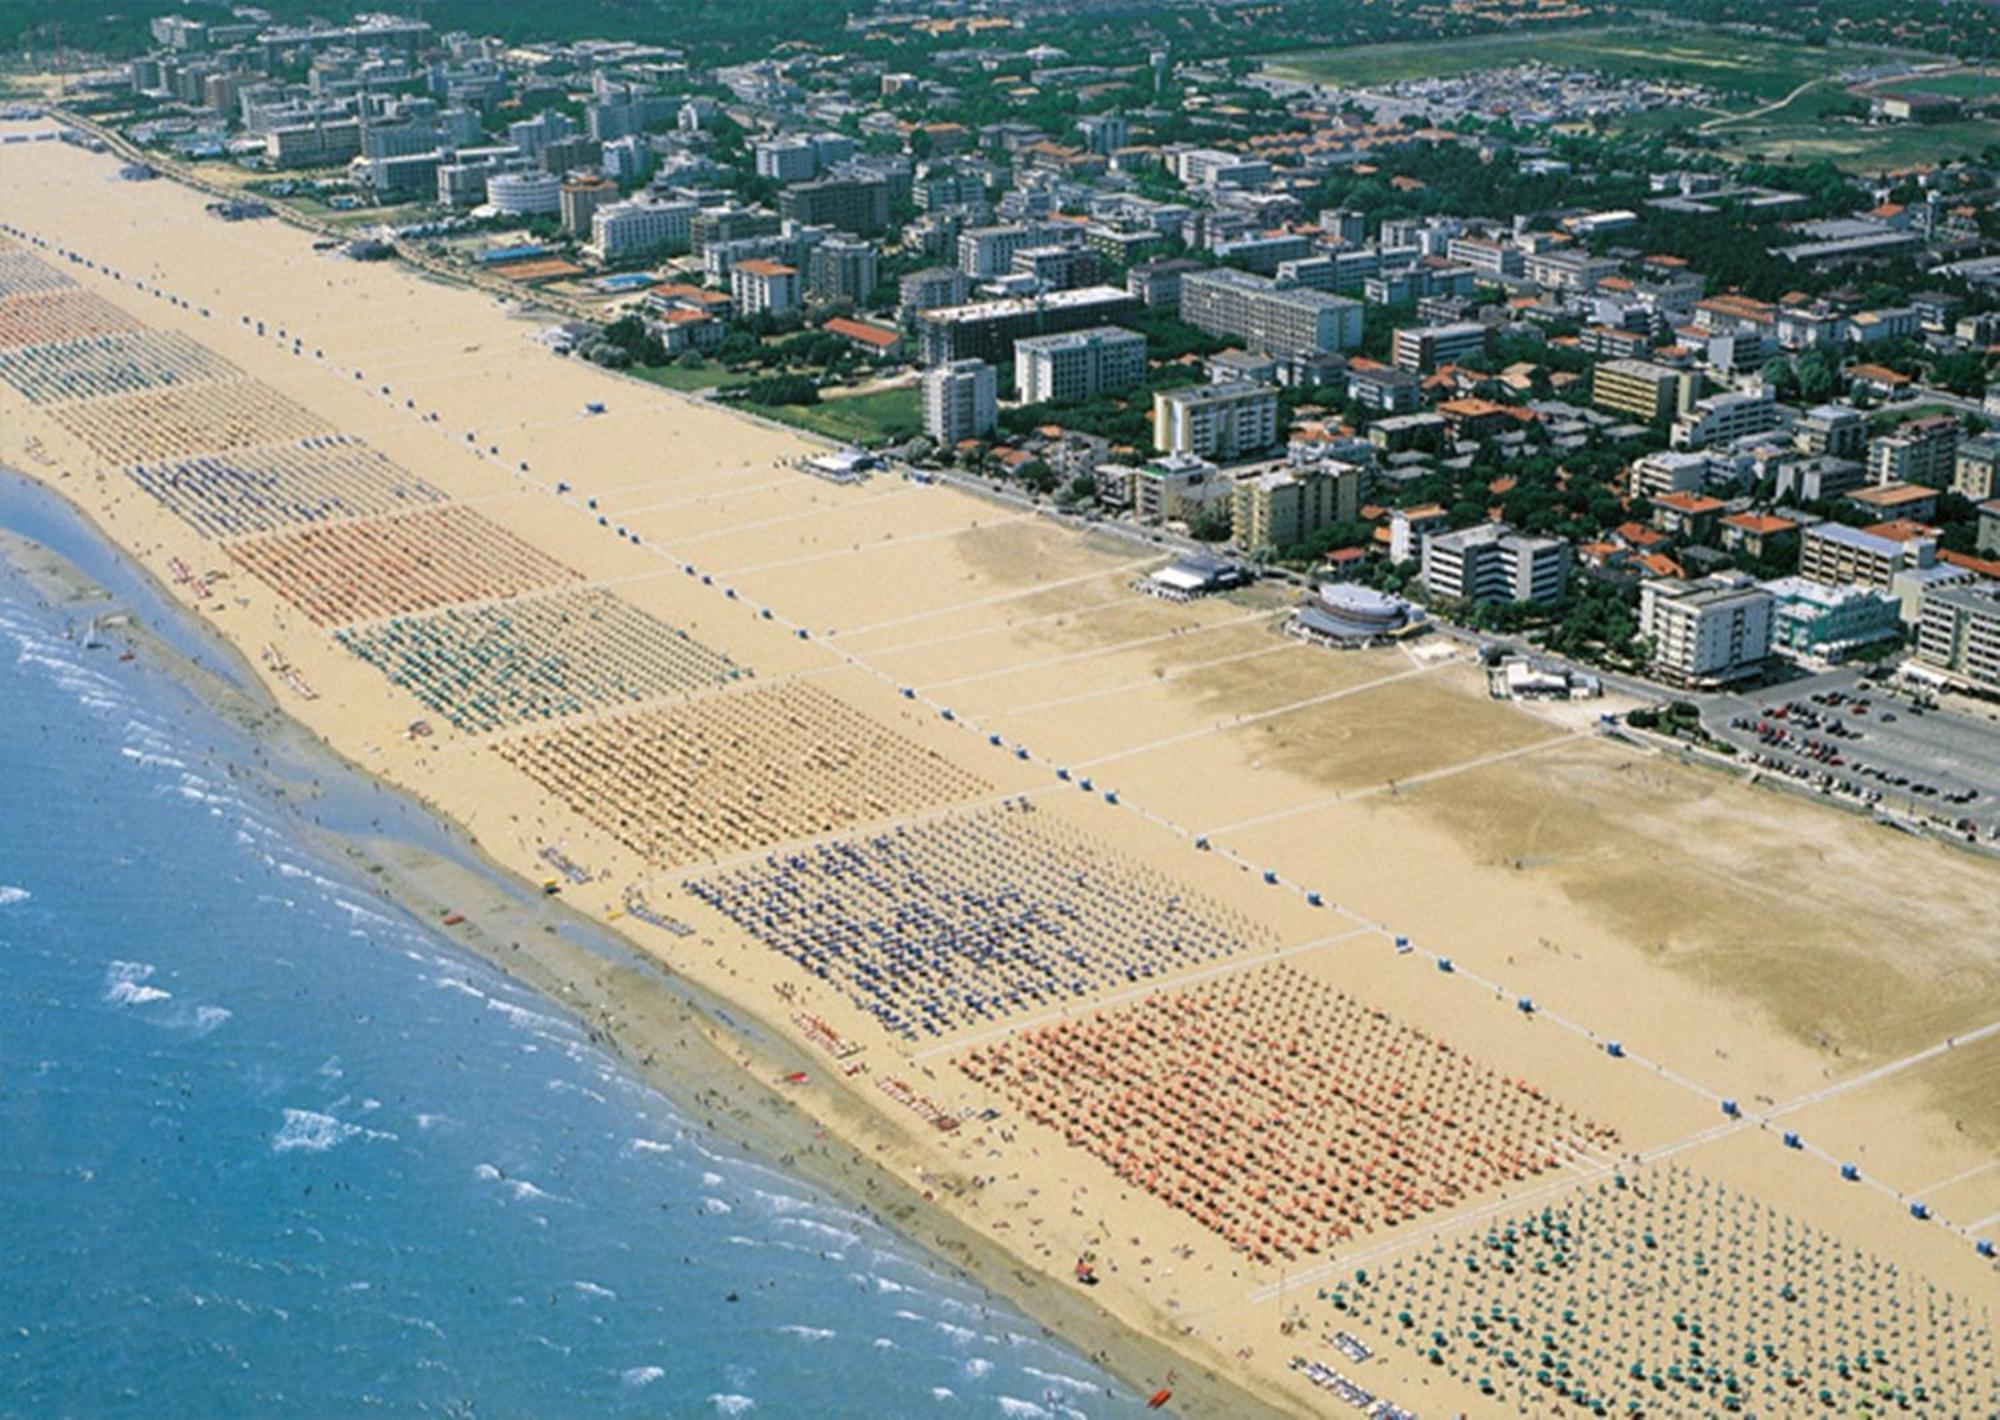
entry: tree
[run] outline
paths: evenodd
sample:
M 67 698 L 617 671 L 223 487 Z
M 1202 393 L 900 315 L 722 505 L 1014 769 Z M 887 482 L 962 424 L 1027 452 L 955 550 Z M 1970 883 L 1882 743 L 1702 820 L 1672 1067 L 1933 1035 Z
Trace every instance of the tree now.
M 1984 393 L 1987 381 L 1983 356 L 1976 352 L 1967 351 L 1945 356 L 1936 361 L 1929 372 L 1931 382 L 1953 393 L 1970 398 L 1980 398 Z

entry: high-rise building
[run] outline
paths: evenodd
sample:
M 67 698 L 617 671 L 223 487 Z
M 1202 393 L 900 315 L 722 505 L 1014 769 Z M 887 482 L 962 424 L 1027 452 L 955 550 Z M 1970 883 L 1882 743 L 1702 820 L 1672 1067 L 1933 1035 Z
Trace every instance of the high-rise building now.
M 1668 579 L 1649 580 L 1641 587 L 1640 634 L 1654 645 L 1652 668 L 1656 675 L 1672 684 L 1690 687 L 1723 685 L 1757 674 L 1771 653 L 1774 596 L 1744 574 L 1724 574 L 1690 582 Z
M 1204 459 L 1225 460 L 1262 452 L 1278 441 L 1278 393 L 1276 387 L 1233 381 L 1155 391 L 1153 405 L 1155 447 L 1162 452 L 1193 455 Z
M 596 212 L 618 200 L 618 187 L 602 177 L 584 176 L 562 181 L 560 189 L 560 215 L 563 232 L 573 235 L 593 234 L 593 220 Z
M 925 310 L 962 305 L 969 295 L 969 282 L 964 272 L 954 267 L 931 267 L 905 275 L 898 284 L 898 310 L 901 317 L 907 319 Z
M 1075 331 L 1017 340 L 1014 345 L 1015 380 L 1019 398 L 1026 403 L 1078 401 L 1138 384 L 1146 377 L 1147 348 L 1144 336 L 1116 326 L 1102 325 Z
M 1239 548 L 1253 554 L 1288 548 L 1339 522 L 1356 519 L 1364 470 L 1358 465 L 1329 460 L 1305 468 L 1280 466 L 1263 472 L 1237 475 L 1232 491 L 1232 539 Z
M 844 299 L 864 303 L 879 282 L 880 260 L 874 244 L 861 239 L 836 236 L 823 240 L 814 247 L 808 263 L 808 288 L 813 295 L 822 299 Z
M 950 448 L 963 441 L 980 437 L 993 428 L 997 418 L 997 371 L 984 360 L 970 359 L 950 361 L 927 372 L 922 381 L 925 432 L 943 448 Z
M 928 366 L 971 357 L 1001 362 L 1011 358 L 1013 342 L 1025 337 L 1052 334 L 1103 324 L 1115 324 L 1140 313 L 1137 300 L 1118 288 L 1095 286 L 1032 297 L 984 302 L 926 310 L 916 316 L 920 362 Z
M 801 296 L 799 273 L 796 268 L 763 258 L 753 258 L 733 263 L 730 273 L 731 289 L 736 313 L 747 315 L 762 312 L 781 314 L 798 308 Z
M 1313 350 L 1335 351 L 1353 348 L 1361 343 L 1363 306 L 1357 301 L 1310 288 L 1282 287 L 1269 279 L 1234 270 L 1218 269 L 1186 272 L 1180 280 L 1180 319 L 1210 334 L 1237 339 L 1249 350 L 1282 354 Z
M 1478 322 L 1458 322 L 1453 324 L 1398 328 L 1392 335 L 1392 363 L 1397 368 L 1416 373 L 1430 373 L 1442 365 L 1459 363 L 1491 354 L 1495 342 L 1492 328 Z
M 2000 691 L 2000 585 L 1988 583 L 1939 587 L 1923 596 L 1916 655 L 1918 660 L 1989 694 Z
M 496 172 L 487 181 L 487 201 L 501 215 L 554 215 L 560 212 L 562 181 L 552 174 L 537 170 L 522 172 Z
M 1517 534 L 1505 523 L 1483 523 L 1455 532 L 1434 533 L 1422 539 L 1421 578 L 1427 597 L 1442 601 L 1547 603 L 1560 599 L 1566 588 L 1569 558 L 1568 545 L 1558 539 Z
M 789 186 L 779 194 L 780 216 L 787 221 L 803 225 L 825 226 L 862 236 L 877 235 L 887 228 L 889 215 L 889 185 L 881 180 L 831 177 Z
M 694 203 L 633 201 L 608 204 L 597 209 L 591 218 L 591 246 L 605 262 L 659 253 L 688 250 L 691 239 L 691 224 L 698 211 Z
M 1647 422 L 1678 417 L 1691 401 L 1694 375 L 1650 362 L 1631 359 L 1612 359 L 1599 362 L 1592 370 L 1591 402 L 1599 408 Z

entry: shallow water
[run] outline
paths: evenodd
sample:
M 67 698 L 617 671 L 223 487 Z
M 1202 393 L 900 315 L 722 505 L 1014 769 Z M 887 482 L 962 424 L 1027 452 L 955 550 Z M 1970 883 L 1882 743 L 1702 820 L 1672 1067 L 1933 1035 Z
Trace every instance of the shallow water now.
M 0 574 L 0 1232 L 0 1415 L 685 1415 L 1136 1414 L 1143 1408 L 1104 1373 L 923 1253 L 800 1181 L 728 1150 L 640 1083 L 559 1010 L 378 898 L 349 871 L 310 847 L 293 811 L 244 773 L 252 748 L 172 681 L 91 649 L 11 571 Z M 17 488 L 5 522 L 26 524 Z

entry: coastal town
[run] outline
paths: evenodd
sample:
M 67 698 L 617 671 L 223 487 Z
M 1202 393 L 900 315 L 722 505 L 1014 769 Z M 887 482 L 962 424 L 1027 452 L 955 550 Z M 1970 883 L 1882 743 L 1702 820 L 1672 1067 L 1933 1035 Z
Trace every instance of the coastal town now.
M 836 32 L 737 54 L 667 40 L 497 37 L 377 12 L 302 25 L 244 5 L 159 15 L 131 54 L 59 51 L 0 106 L 0 458 L 69 497 L 259 662 L 281 703 L 334 746 L 458 821 L 493 856 L 761 1023 L 730 1046 L 772 1076 L 766 1033 L 817 1066 L 774 1076 L 1005 1259 L 1068 1288 L 1190 1367 L 1146 1369 L 1139 1394 L 1184 1413 L 1563 1414 L 1985 1413 L 1997 1404 L 1990 1306 L 1999 1205 L 1991 907 L 2000 831 L 2000 72 L 1958 53 L 1677 28 L 1672 43 L 1811 48 L 1808 76 L 1775 97 L 1700 63 L 1622 64 L 1498 6 L 1466 5 L 1439 46 L 1496 40 L 1495 60 L 1331 78 L 1311 60 L 1154 35 L 1110 53 L 1034 6 L 853 9 Z M 1765 156 L 1741 132 L 1805 101 L 1865 157 Z M 1911 134 L 1958 135 L 1994 121 L 1992 142 L 1901 161 Z

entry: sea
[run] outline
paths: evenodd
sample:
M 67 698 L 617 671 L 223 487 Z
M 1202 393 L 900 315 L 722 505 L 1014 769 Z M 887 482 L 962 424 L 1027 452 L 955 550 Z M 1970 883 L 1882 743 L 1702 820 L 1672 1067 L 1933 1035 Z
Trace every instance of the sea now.
M 373 785 L 325 783 L 308 812 L 257 746 L 146 657 L 128 661 L 0 562 L 0 1415 L 25 1417 L 448 1416 L 1125 1416 L 1145 1411 L 1138 1397 L 1026 1317 L 848 1205 L 714 1137 L 598 1047 L 578 1021 L 379 897 L 322 835 L 351 822 L 451 852 L 448 835 L 413 806 Z M 186 654 L 228 674 L 219 651 L 49 495 L 12 476 L 0 480 L 0 524 L 57 549 Z

